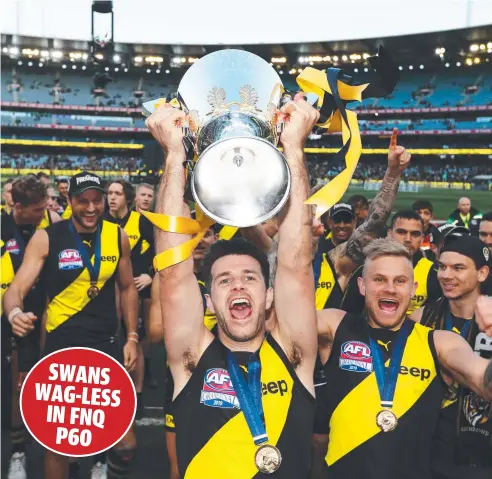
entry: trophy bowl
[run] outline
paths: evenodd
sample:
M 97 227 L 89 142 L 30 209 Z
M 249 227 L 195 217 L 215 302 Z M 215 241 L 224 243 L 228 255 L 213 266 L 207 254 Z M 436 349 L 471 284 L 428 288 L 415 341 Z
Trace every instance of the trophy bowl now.
M 197 61 L 184 75 L 178 88 L 178 98 L 191 119 L 187 135 L 198 157 L 191 172 L 190 185 L 194 199 L 206 215 L 221 224 L 239 227 L 253 226 L 265 221 L 279 212 L 288 199 L 291 181 L 289 168 L 283 154 L 277 149 L 278 137 L 276 115 L 283 91 L 283 85 L 276 71 L 265 61 L 256 55 L 240 50 L 227 49 L 212 53 Z

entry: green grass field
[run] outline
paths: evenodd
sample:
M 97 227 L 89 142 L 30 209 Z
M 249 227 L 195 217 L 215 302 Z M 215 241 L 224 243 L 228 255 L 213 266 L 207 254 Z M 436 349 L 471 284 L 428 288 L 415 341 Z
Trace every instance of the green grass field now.
M 413 202 L 419 200 L 428 200 L 433 204 L 434 210 L 434 215 L 436 219 L 447 220 L 449 213 L 456 208 L 457 199 L 463 196 L 468 196 L 471 200 L 473 206 L 483 213 L 492 211 L 492 191 L 451 190 L 443 189 L 424 188 L 418 193 L 399 192 L 393 207 L 393 211 L 410 208 Z M 344 200 L 355 194 L 361 194 L 372 200 L 378 191 L 365 191 L 360 187 L 350 187 L 344 196 Z

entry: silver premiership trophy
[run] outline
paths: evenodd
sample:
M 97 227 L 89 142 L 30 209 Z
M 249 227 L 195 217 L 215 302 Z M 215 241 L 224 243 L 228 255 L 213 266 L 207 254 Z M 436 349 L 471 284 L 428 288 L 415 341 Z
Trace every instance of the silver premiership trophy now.
M 190 187 L 195 201 L 205 214 L 220 224 L 241 227 L 253 226 L 263 222 L 278 213 L 288 199 L 291 181 L 289 168 L 284 156 L 277 148 L 279 133 L 277 114 L 284 89 L 280 78 L 276 72 L 266 61 L 251 53 L 240 50 L 228 49 L 212 53 L 197 61 L 184 75 L 178 87 L 178 99 L 181 106 L 189 115 L 185 141 L 193 147 L 198 159 L 191 169 Z

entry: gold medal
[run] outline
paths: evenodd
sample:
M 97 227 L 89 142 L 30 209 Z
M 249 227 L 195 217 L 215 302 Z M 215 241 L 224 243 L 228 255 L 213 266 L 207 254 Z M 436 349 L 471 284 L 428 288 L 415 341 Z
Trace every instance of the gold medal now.
M 88 288 L 87 293 L 88 297 L 92 300 L 98 296 L 100 291 L 98 287 L 96 285 L 92 285 Z
M 282 457 L 279 449 L 274 446 L 268 444 L 260 445 L 255 454 L 255 463 L 258 470 L 263 473 L 267 474 L 271 474 L 277 471 L 281 465 Z
M 376 419 L 376 423 L 382 432 L 388 432 L 392 431 L 396 428 L 398 424 L 398 420 L 396 416 L 392 411 L 388 409 L 384 409 L 377 414 Z

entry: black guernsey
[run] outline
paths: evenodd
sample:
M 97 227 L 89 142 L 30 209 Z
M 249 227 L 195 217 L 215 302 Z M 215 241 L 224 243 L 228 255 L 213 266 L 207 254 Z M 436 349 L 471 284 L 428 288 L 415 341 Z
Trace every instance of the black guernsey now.
M 183 479 L 217 479 L 221 478 L 248 479 L 272 478 L 287 479 L 306 479 L 309 473 L 312 431 L 314 414 L 314 398 L 301 383 L 282 349 L 271 336 L 267 336 L 259 352 L 261 364 L 262 400 L 269 443 L 277 446 L 282 455 L 282 462 L 278 472 L 268 475 L 258 472 L 254 462 L 256 448 L 228 374 L 226 356 L 227 350 L 217 338 L 213 340 L 200 359 L 189 381 L 173 402 L 179 470 Z M 237 360 L 244 369 L 248 359 L 237 356 Z
M 381 409 L 380 398 L 373 366 L 369 335 L 379 344 L 387 362 L 390 357 L 397 332 L 368 327 L 365 317 L 347 314 L 341 322 L 336 333 L 330 358 L 324 368 L 328 385 L 325 391 L 326 433 L 329 428 L 329 443 L 326 458 L 330 479 L 343 479 L 361 477 L 365 479 L 431 479 L 430 458 L 431 442 L 436 425 L 444 392 L 444 385 L 438 370 L 432 330 L 412 322 L 413 327 L 406 344 L 396 388 L 393 411 L 398 418 L 398 426 L 393 432 L 382 433 L 376 423 L 376 416 Z
M 105 221 L 101 222 L 101 267 L 97 285 L 100 290 L 99 295 L 92 299 L 88 298 L 87 291 L 91 284 L 89 274 L 83 263 L 76 241 L 69 227 L 71 219 L 54 224 L 45 230 L 49 237 L 49 252 L 41 274 L 46 286 L 49 303 L 48 302 L 46 329 L 47 333 L 47 342 L 56 338 L 58 342 L 70 346 L 90 346 L 107 341 L 116 335 L 118 327 L 116 312 L 115 285 L 116 274 L 121 254 L 121 232 L 117 225 Z M 92 263 L 95 244 L 95 233 L 79 234 L 89 254 Z

